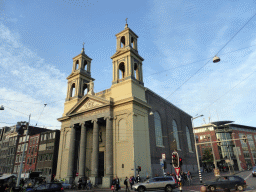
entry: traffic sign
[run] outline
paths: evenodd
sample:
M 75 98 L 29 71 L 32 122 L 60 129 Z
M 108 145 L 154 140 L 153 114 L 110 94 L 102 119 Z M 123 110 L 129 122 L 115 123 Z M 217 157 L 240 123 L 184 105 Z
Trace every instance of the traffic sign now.
M 180 168 L 175 168 L 176 175 L 178 175 L 179 177 L 180 172 Z
M 76 173 L 76 177 L 77 176 L 80 174 Z

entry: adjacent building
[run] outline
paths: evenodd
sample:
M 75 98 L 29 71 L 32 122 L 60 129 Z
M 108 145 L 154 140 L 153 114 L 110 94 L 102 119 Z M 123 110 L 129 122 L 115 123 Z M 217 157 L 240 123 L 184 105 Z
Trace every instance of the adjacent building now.
M 116 42 L 117 44 L 116 53 L 111 57 L 113 69 L 112 84 L 111 88 L 105 90 L 94 94 L 94 80 L 91 75 L 91 63 L 92 59 L 84 53 L 84 47 L 80 53 L 73 58 L 72 73 L 67 77 L 68 83 L 67 94 L 62 117 L 58 119 L 61 123 L 61 132 L 57 171 L 57 179 L 66 178 L 70 183 L 77 177 L 90 177 L 93 184 L 101 184 L 105 187 L 109 187 L 113 176 L 117 176 L 122 179 L 128 176 L 136 175 L 136 169 L 141 166 L 140 176 L 145 178 L 151 176 L 163 174 L 162 166 L 160 164 L 160 159 L 165 156 L 167 162 L 171 163 L 171 154 L 175 148 L 184 159 L 183 170 L 197 171 L 192 128 L 191 121 L 191 116 L 152 91 L 144 87 L 143 76 L 143 58 L 139 55 L 138 48 L 138 36 L 126 24 L 125 29 L 116 35 Z M 167 172 L 175 172 L 168 164 Z
M 41 171 L 42 172 L 42 176 L 46 177 L 47 180 L 50 181 L 52 176 L 55 175 L 56 175 L 57 164 L 58 156 L 59 145 L 60 131 L 58 130 L 50 130 L 46 132 L 40 134 L 40 142 L 38 152 L 37 164 L 36 169 L 37 171 Z
M 218 121 L 216 122 L 211 122 L 211 123 L 195 127 L 195 132 L 197 139 L 197 143 L 200 144 L 199 147 L 200 150 L 199 155 L 201 167 L 207 168 L 213 166 L 215 160 L 217 166 L 221 169 L 224 167 L 228 167 L 235 170 L 241 170 L 245 169 L 249 167 L 255 166 L 256 162 L 256 152 L 255 148 L 256 142 L 256 127 L 252 127 L 243 125 L 234 124 L 233 121 Z M 212 158 L 213 159 L 209 160 L 209 153 L 212 154 Z M 208 154 L 208 159 L 206 158 Z

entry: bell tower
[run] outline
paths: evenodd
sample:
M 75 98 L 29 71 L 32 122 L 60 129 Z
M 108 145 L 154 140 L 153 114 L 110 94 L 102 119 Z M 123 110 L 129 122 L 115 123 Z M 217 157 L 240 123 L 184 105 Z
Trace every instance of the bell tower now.
M 116 49 L 116 53 L 111 57 L 113 65 L 113 77 L 112 84 L 114 84 L 122 82 L 128 79 L 132 79 L 139 83 L 139 84 L 144 85 L 143 80 L 142 61 L 144 60 L 138 53 L 138 47 L 137 42 L 138 36 L 128 27 L 127 20 L 126 22 L 125 29 L 116 35 L 117 43 Z
M 66 100 L 64 106 L 64 114 L 66 114 L 83 96 L 87 94 L 87 93 L 90 88 L 88 84 L 90 80 L 94 81 L 94 80 L 91 76 L 91 63 L 92 59 L 85 54 L 84 49 L 84 44 L 83 42 L 83 47 L 81 53 L 75 57 L 73 59 L 73 65 L 71 74 L 67 77 L 68 82 Z

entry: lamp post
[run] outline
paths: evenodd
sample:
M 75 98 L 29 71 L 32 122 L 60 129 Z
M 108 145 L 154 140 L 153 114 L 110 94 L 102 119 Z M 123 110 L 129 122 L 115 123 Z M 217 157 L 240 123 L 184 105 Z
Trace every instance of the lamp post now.
M 23 149 L 22 157 L 20 165 L 20 167 L 17 180 L 16 187 L 19 187 L 20 183 L 21 175 L 22 171 L 23 163 L 25 152 L 26 144 L 28 143 L 26 143 L 28 135 L 29 127 L 30 120 L 31 114 L 29 116 L 29 122 L 27 124 L 27 129 L 26 134 L 25 141 Z
M 200 117 L 205 116 L 203 115 L 199 115 L 201 116 L 193 117 L 191 118 L 192 124 L 193 134 L 194 136 L 195 146 L 197 161 L 198 169 L 199 173 L 200 183 L 202 183 L 202 179 L 200 167 L 199 159 L 197 146 L 195 133 L 194 130 L 193 120 Z

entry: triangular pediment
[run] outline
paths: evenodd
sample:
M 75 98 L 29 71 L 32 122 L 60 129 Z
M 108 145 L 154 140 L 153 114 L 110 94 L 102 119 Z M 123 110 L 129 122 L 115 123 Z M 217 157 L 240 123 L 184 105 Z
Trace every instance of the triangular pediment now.
M 79 113 L 85 112 L 90 110 L 95 109 L 109 105 L 110 105 L 111 102 L 107 100 L 100 98 L 96 96 L 90 95 L 86 95 L 67 113 L 67 117 L 68 116 Z

